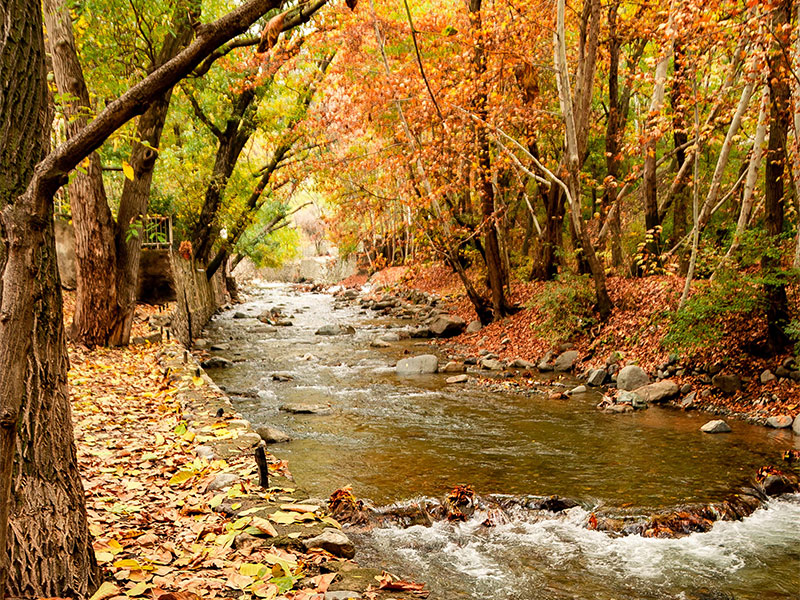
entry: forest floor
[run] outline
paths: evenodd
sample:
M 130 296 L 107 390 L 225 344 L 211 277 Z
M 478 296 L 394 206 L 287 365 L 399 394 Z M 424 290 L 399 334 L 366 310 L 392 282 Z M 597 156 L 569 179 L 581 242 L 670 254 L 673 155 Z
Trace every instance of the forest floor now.
M 768 416 L 784 415 L 795 416 L 800 412 L 800 384 L 787 376 L 763 384 L 760 375 L 767 370 L 774 372 L 793 358 L 790 353 L 768 359 L 753 356 L 744 349 L 764 336 L 766 328 L 764 320 L 749 314 L 728 315 L 719 324 L 722 335 L 710 345 L 686 354 L 669 347 L 665 340 L 672 322 L 668 314 L 677 308 L 685 279 L 674 276 L 652 276 L 645 278 L 610 277 L 607 283 L 615 307 L 610 317 L 603 322 L 581 321 L 579 316 L 570 315 L 570 295 L 558 296 L 551 283 L 512 281 L 510 300 L 521 309 L 516 314 L 485 326 L 476 333 L 466 333 L 437 343 L 449 354 L 470 357 L 488 351 L 507 361 L 519 358 L 536 363 L 549 351 L 557 353 L 567 348 L 579 351 L 580 357 L 576 372 L 595 367 L 604 367 L 608 356 L 615 352 L 623 357 L 621 362 L 637 364 L 652 374 L 669 362 L 670 354 L 678 352 L 680 365 L 686 367 L 687 375 L 669 377 L 681 386 L 689 384 L 698 395 L 693 407 L 720 414 L 729 414 L 762 424 Z M 468 323 L 476 319 L 476 314 L 456 273 L 440 263 L 406 267 L 391 267 L 375 273 L 369 280 L 375 290 L 409 288 L 438 295 L 448 311 L 461 317 Z M 731 394 L 724 393 L 711 384 L 711 374 L 715 372 L 734 373 L 742 378 L 742 389 Z M 565 335 L 559 327 L 571 316 L 576 321 L 573 330 Z M 344 281 L 344 285 L 361 285 L 367 281 L 363 274 Z M 553 319 L 553 306 L 561 306 L 556 311 L 562 319 Z
M 422 584 L 402 581 L 380 570 L 361 568 L 331 546 L 304 543 L 340 525 L 328 515 L 324 501 L 312 501 L 292 482 L 287 463 L 267 453 L 271 488 L 261 489 L 253 449 L 261 439 L 235 411 L 229 400 L 184 352 L 176 341 L 116 348 L 69 347 L 71 366 L 69 377 L 79 466 L 84 482 L 89 523 L 97 559 L 106 580 L 90 600 L 125 600 L 142 597 L 157 600 L 198 600 L 202 598 L 252 598 L 298 600 L 324 600 L 328 598 L 404 599 L 426 597 Z M 154 307 L 139 306 L 132 335 L 147 335 L 149 316 L 160 311 Z M 69 323 L 75 297 L 65 295 L 65 321 Z

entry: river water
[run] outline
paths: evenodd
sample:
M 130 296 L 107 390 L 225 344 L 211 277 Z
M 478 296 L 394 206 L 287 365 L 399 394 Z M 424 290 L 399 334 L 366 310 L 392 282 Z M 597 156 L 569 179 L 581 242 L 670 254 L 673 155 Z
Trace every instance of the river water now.
M 226 348 L 214 353 L 234 361 L 233 367 L 208 371 L 231 394 L 238 409 L 256 426 L 266 424 L 284 429 L 294 440 L 272 449 L 288 461 L 297 481 L 314 496 L 327 497 L 333 490 L 350 484 L 356 495 L 380 506 L 445 495 L 455 484 L 471 484 L 479 494 L 552 495 L 574 498 L 582 504 L 556 519 L 535 520 L 523 510 L 508 523 L 487 530 L 480 514 L 466 524 L 438 523 L 431 527 L 383 528 L 359 536 L 360 556 L 403 575 L 426 581 L 437 599 L 583 599 L 754 598 L 800 599 L 800 497 L 778 500 L 741 522 L 716 524 L 710 532 L 676 540 L 646 539 L 636 536 L 615 538 L 584 528 L 589 510 L 604 509 L 642 513 L 687 502 L 720 500 L 749 479 L 760 466 L 774 461 L 785 448 L 800 447 L 800 440 L 787 431 L 772 431 L 735 421 L 731 435 L 705 435 L 698 429 L 710 416 L 656 408 L 625 415 L 606 415 L 596 411 L 597 394 L 587 394 L 563 401 L 444 384 L 445 375 L 397 377 L 392 366 L 402 356 L 431 352 L 417 340 L 400 341 L 388 349 L 369 348 L 369 341 L 402 323 L 366 314 L 354 305 L 335 310 L 331 295 L 299 292 L 284 284 L 262 284 L 250 289 L 250 301 L 214 318 L 204 337 Z M 275 306 L 291 316 L 294 325 L 272 331 L 254 317 Z M 296 402 L 331 405 L 330 415 L 296 415 L 279 411 L 279 405 Z M 318 327 L 333 323 L 354 325 L 356 335 L 315 336 Z M 275 372 L 291 374 L 292 381 L 273 381 Z M 235 311 L 244 312 L 249 318 L 232 318 Z

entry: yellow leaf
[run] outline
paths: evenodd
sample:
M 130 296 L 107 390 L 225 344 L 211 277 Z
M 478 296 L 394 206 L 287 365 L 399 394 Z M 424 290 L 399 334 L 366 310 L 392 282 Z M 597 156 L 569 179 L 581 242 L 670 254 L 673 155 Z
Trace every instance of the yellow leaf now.
M 191 443 L 195 438 L 195 433 L 191 431 L 187 431 L 182 437 L 182 439 L 186 441 Z
M 194 382 L 195 387 L 202 387 L 204 383 L 204 379 L 202 377 L 198 376 L 193 376 L 192 378 L 193 384 Z
M 144 568 L 136 560 L 132 559 L 122 559 L 124 560 L 119 560 L 113 563 L 113 566 L 116 568 L 134 570 L 140 570 Z
M 144 581 L 140 581 L 142 582 L 137 583 L 133 588 L 124 593 L 130 597 L 142 596 L 148 590 L 150 586 Z
M 180 471 L 173 476 L 169 481 L 169 485 L 178 485 L 183 483 L 187 481 L 196 475 L 196 472 L 192 471 Z
M 155 436 L 155 442 L 157 446 L 164 444 L 165 440 L 164 436 L 160 433 L 156 433 Z
M 110 552 L 101 551 L 95 553 L 97 561 L 100 564 L 107 563 L 113 561 L 114 555 Z
M 312 513 L 316 511 L 319 507 L 316 505 L 300 504 L 296 504 L 292 503 L 290 504 L 281 504 L 280 507 L 281 510 L 288 511 L 304 513 L 310 512 Z
M 119 541 L 113 539 L 108 542 L 110 552 L 114 554 L 114 555 L 118 554 L 123 551 L 123 547 Z
M 135 177 L 133 168 L 127 161 L 123 161 L 122 166 L 123 172 L 126 178 L 133 181 Z
M 295 515 L 287 512 L 277 511 L 269 516 L 270 520 L 278 524 L 286 525 L 297 522 L 297 520 Z
M 337 520 L 332 517 L 328 516 L 327 516 L 320 519 L 322 522 L 330 525 L 336 528 L 341 529 L 341 525 Z
M 262 570 L 267 568 L 266 565 L 259 563 L 244 563 L 240 566 L 239 570 L 241 574 L 246 576 L 257 577 Z
M 104 600 L 118 594 L 120 588 L 114 584 L 110 582 L 104 582 L 97 591 L 93 594 L 89 600 Z

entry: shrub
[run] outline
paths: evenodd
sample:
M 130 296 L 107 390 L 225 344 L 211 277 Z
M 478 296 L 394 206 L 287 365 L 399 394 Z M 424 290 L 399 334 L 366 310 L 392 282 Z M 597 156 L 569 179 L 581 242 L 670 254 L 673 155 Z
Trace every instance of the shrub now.
M 577 333 L 591 328 L 596 322 L 593 313 L 593 307 L 596 301 L 590 276 L 586 275 L 582 276 L 564 273 L 558 276 L 556 280 L 547 284 L 541 294 L 531 300 L 529 307 L 537 309 L 548 318 L 543 323 L 532 326 L 539 336 L 553 342 L 565 341 Z
M 710 348 L 721 340 L 732 320 L 746 319 L 750 320 L 764 317 L 766 306 L 763 290 L 763 279 L 755 276 L 733 271 L 724 271 L 714 281 L 708 282 L 689 299 L 683 309 L 670 314 L 671 321 L 668 334 L 664 338 L 664 345 L 671 349 L 681 350 L 692 353 Z

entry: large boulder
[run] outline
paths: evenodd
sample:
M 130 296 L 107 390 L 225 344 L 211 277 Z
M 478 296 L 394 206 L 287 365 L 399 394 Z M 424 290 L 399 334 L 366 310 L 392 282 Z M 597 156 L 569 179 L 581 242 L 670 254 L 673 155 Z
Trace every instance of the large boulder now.
M 800 435 L 800 414 L 798 414 L 795 418 L 793 424 L 792 429 L 795 434 Z
M 636 365 L 629 365 L 622 368 L 617 375 L 617 385 L 618 389 L 628 391 L 636 390 L 650 383 L 650 379 L 646 372 L 640 367 Z
M 553 364 L 553 369 L 558 372 L 564 372 L 572 369 L 577 361 L 579 354 L 576 350 L 568 350 L 559 355 L 555 360 Z
M 742 382 L 739 376 L 734 374 L 721 374 L 714 375 L 712 379 L 712 384 L 721 391 L 726 394 L 732 394 L 742 389 Z
M 446 338 L 455 336 L 463 333 L 467 325 L 463 318 L 456 316 L 442 314 L 437 317 L 430 323 L 429 327 L 433 336 Z
M 438 358 L 434 355 L 420 355 L 418 356 L 401 359 L 396 366 L 396 373 L 399 375 L 410 375 L 429 374 L 436 373 L 438 366 Z
M 670 380 L 666 379 L 661 381 L 649 384 L 634 390 L 636 394 L 643 400 L 649 403 L 656 403 L 668 400 L 678 395 L 680 391 L 679 385 Z
M 731 432 L 731 429 L 725 421 L 721 420 L 713 420 L 708 422 L 701 427 L 701 431 L 708 433 L 724 433 Z

